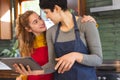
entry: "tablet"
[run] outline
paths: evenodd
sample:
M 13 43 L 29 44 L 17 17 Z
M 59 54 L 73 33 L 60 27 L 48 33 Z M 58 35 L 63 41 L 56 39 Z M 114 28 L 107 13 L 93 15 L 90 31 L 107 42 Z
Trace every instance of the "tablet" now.
M 22 66 L 26 66 L 29 65 L 32 71 L 33 70 L 42 70 L 42 67 L 30 57 L 24 57 L 26 58 L 21 57 L 17 58 L 19 57 L 15 58 L 14 57 L 12 58 L 0 58 L 0 61 L 5 64 L 13 70 L 15 71 L 13 65 L 13 64 L 17 63 L 15 64 L 20 64 L 20 63 L 24 65 Z

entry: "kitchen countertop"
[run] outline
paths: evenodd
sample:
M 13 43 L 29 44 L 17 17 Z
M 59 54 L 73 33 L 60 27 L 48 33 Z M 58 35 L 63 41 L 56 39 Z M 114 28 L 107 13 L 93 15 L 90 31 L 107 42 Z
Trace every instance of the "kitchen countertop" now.
M 11 70 L 11 68 L 10 68 L 6 65 L 0 61 L 0 79 L 4 79 L 8 78 L 9 79 L 13 79 L 14 78 L 15 79 L 19 74 Z
M 6 65 L 0 61 L 0 70 L 11 70 L 11 68 L 10 68 Z
M 97 67 L 97 71 L 105 71 L 116 72 L 120 72 L 120 60 L 113 61 L 109 60 L 110 61 L 106 60 L 108 61 L 104 61 L 102 65 Z

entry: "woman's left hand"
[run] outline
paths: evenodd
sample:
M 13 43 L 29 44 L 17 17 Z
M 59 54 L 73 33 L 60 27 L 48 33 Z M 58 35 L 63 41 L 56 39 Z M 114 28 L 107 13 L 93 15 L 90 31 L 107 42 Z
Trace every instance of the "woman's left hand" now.
M 22 64 L 14 64 L 13 67 L 15 68 L 16 72 L 21 74 L 24 75 L 37 75 L 44 74 L 44 70 L 34 70 L 32 71 L 29 65 L 27 67 L 26 65 L 26 69 Z
M 76 59 L 75 54 L 74 56 L 74 52 L 70 52 L 72 53 L 69 53 L 59 58 L 56 58 L 57 63 L 55 67 L 55 71 L 56 70 L 58 69 L 58 73 L 64 73 L 66 71 L 70 70 L 74 63 L 75 63 Z

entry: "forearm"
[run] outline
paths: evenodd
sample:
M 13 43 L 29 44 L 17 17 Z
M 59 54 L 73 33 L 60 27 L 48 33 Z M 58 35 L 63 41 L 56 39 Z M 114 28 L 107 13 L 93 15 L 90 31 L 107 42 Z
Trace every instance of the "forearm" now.
M 102 57 L 101 57 L 97 55 L 93 55 L 95 54 L 91 55 L 83 55 L 83 59 L 81 63 L 82 64 L 90 66 L 100 66 L 102 63 Z
M 47 63 L 44 65 L 42 67 L 45 73 L 45 74 L 52 73 L 56 70 L 54 70 L 55 64 L 55 57 L 53 49 L 52 51 L 51 48 L 48 47 L 48 56 L 49 60 L 48 63 Z M 48 43 L 48 45 L 49 45 L 49 44 Z
M 49 62 L 43 66 L 42 67 L 44 71 L 44 74 L 47 74 L 55 72 L 55 68 L 54 70 L 55 64 L 51 62 Z
M 87 55 L 82 53 L 76 52 L 74 52 L 74 56 L 75 56 L 77 62 L 81 64 L 83 64 L 89 66 L 98 66 L 102 64 L 102 57 L 95 55 Z

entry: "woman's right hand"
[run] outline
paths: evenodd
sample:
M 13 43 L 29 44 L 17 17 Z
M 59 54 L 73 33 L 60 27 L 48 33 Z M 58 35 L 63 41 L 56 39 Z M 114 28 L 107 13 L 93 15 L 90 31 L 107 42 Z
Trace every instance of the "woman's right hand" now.
M 21 77 L 17 77 L 16 80 L 22 80 L 22 78 Z
M 93 23 L 97 24 L 96 20 L 94 20 L 96 19 L 89 15 L 84 15 L 81 21 L 82 22 L 95 22 Z
M 23 75 L 39 75 L 44 74 L 44 70 L 31 70 L 30 66 L 28 65 L 27 64 L 26 68 L 21 64 L 14 64 L 13 67 L 14 67 L 16 72 L 19 73 Z

